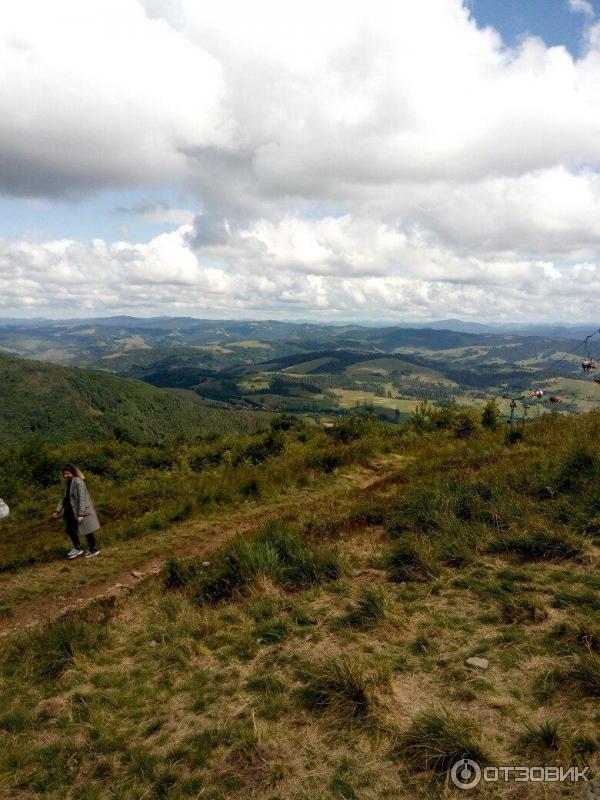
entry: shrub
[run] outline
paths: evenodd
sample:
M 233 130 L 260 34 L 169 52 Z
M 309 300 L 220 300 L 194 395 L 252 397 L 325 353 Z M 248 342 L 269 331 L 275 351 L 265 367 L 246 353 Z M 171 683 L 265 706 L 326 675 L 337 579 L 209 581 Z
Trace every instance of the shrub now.
M 168 514 L 168 522 L 179 522 L 184 520 L 190 517 L 194 511 L 194 507 L 193 503 L 189 501 L 185 501 Z
M 440 572 L 440 567 L 429 544 L 407 539 L 401 539 L 395 543 L 385 560 L 386 565 L 390 579 L 395 582 L 410 581 L 428 582 L 438 576 Z
M 327 435 L 337 442 L 346 443 L 362 438 L 371 426 L 372 428 L 375 421 L 369 416 L 365 416 L 351 415 L 340 420 L 331 427 L 326 429 Z
M 417 716 L 412 722 L 408 730 L 400 736 L 394 747 L 394 754 L 407 760 L 415 771 L 431 771 L 435 773 L 446 773 L 456 761 L 463 759 L 472 759 L 482 766 L 490 761 L 479 743 L 478 733 L 472 721 L 454 716 L 447 711 L 431 709 Z
M 501 418 L 500 411 L 497 400 L 494 398 L 487 401 L 482 412 L 481 419 L 482 427 L 489 430 L 496 430 L 499 426 Z
M 457 416 L 454 428 L 455 436 L 460 439 L 465 439 L 474 435 L 477 430 L 477 424 L 471 415 L 467 412 L 460 412 Z
M 309 454 L 306 460 L 306 466 L 313 469 L 318 469 L 330 474 L 338 467 L 342 466 L 346 461 L 344 454 L 335 449 L 331 448 L 326 450 L 321 450 Z
M 217 466 L 223 461 L 224 455 L 227 449 L 224 444 L 218 443 L 207 446 L 194 452 L 190 455 L 189 462 L 190 468 L 194 471 L 199 472 L 206 469 Z
M 284 448 L 284 440 L 281 434 L 277 432 L 268 432 L 257 440 L 252 442 L 240 451 L 235 459 L 238 463 L 242 460 L 246 460 L 255 465 L 262 463 L 275 456 L 280 454 Z
M 240 487 L 240 494 L 245 497 L 251 497 L 255 498 L 260 496 L 260 487 L 258 481 L 254 478 L 250 478 L 243 483 Z
M 505 436 L 505 444 L 510 445 L 516 444 L 522 441 L 524 437 L 524 431 L 519 427 L 511 426 L 507 428 Z

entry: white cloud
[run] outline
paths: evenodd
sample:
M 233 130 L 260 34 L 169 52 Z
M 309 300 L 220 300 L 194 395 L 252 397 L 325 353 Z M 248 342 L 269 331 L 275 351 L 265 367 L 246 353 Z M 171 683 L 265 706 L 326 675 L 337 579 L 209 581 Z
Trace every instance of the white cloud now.
M 277 313 L 293 318 L 394 320 L 400 318 L 428 318 L 433 307 L 440 316 L 465 316 L 479 319 L 500 318 L 545 319 L 559 303 L 569 308 L 569 319 L 594 317 L 600 285 L 600 269 L 596 264 L 583 262 L 568 266 L 541 260 L 463 258 L 431 241 L 418 229 L 405 236 L 377 222 L 358 222 L 346 217 L 309 222 L 287 219 L 277 226 L 258 225 L 235 235 L 225 244 L 193 248 L 190 225 L 142 244 L 94 242 L 87 246 L 68 240 L 41 243 L 0 241 L 0 280 L 4 289 L 0 298 L 0 312 L 10 316 L 18 312 L 70 316 L 129 312 L 188 314 L 202 316 L 272 316 Z M 339 256 L 353 252 L 356 262 L 339 266 Z M 298 250 L 307 254 L 297 265 Z M 311 269 L 305 269 L 305 257 L 311 261 Z
M 494 30 L 479 28 L 466 5 L 457 0 L 371 0 L 323 0 L 198 3 L 194 0 L 22 0 L 6 9 L 0 52 L 0 192 L 37 197 L 72 195 L 101 188 L 164 186 L 194 198 L 198 213 L 158 203 L 122 209 L 152 223 L 182 226 L 147 243 L 5 242 L 1 247 L 2 309 L 55 307 L 57 299 L 102 311 L 142 308 L 208 313 L 226 309 L 251 314 L 388 315 L 562 315 L 555 298 L 568 295 L 574 314 L 589 315 L 599 300 L 597 266 L 600 261 L 600 26 L 589 25 L 586 51 L 580 59 L 531 37 L 509 50 Z M 588 14 L 586 0 L 570 0 L 571 9 Z M 586 278 L 586 292 L 577 294 L 577 283 Z M 94 287 L 80 295 L 78 284 Z
M 570 10 L 576 13 L 581 13 L 589 17 L 594 17 L 594 10 L 592 4 L 587 0 L 568 0 L 568 6 Z

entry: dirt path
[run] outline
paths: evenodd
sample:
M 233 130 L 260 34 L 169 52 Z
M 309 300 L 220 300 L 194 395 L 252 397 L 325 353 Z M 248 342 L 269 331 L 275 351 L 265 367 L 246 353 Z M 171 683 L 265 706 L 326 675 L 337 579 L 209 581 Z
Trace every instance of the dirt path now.
M 315 506 L 318 501 L 329 500 L 333 503 L 349 494 L 354 494 L 386 483 L 408 460 L 394 454 L 373 463 L 370 468 L 359 468 L 324 480 L 316 487 L 285 492 L 259 506 L 218 513 L 206 518 L 194 518 L 167 530 L 128 542 L 109 543 L 99 558 L 88 561 L 82 559 L 66 562 L 62 560 L 29 567 L 5 578 L 0 587 L 3 598 L 10 598 L 11 607 L 9 615 L 0 618 L 0 638 L 54 619 L 88 601 L 112 595 L 125 594 L 159 573 L 166 559 L 170 557 L 206 556 L 206 561 L 225 542 L 237 534 L 247 532 L 268 519 L 285 516 L 299 517 Z

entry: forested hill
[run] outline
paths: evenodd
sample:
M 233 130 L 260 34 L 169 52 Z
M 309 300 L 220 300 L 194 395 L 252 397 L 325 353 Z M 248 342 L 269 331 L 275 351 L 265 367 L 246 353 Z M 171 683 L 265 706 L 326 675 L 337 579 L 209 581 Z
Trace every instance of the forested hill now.
M 121 378 L 100 372 L 60 366 L 0 355 L 0 447 L 20 442 L 28 435 L 37 433 L 52 443 L 81 439 L 94 439 L 108 435 L 134 442 L 151 443 L 182 435 L 187 438 L 195 438 L 208 429 L 224 432 L 234 427 L 238 430 L 253 430 L 265 423 L 259 414 L 248 412 L 234 415 L 229 412 L 178 396 L 136 380 Z

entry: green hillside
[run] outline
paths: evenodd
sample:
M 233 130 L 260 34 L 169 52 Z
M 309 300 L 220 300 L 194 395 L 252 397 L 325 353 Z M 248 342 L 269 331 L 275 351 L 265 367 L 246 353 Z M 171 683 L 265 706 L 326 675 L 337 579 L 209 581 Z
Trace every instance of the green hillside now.
M 600 616 L 598 564 L 600 520 L 600 414 L 546 417 L 517 428 L 498 424 L 493 415 L 422 405 L 406 425 L 385 425 L 365 416 L 340 419 L 328 428 L 279 417 L 261 437 L 228 437 L 198 446 L 168 449 L 93 444 L 78 455 L 103 518 L 101 558 L 65 562 L 66 542 L 54 533 L 58 553 L 40 559 L 42 543 L 53 541 L 48 522 L 36 540 L 24 532 L 45 513 L 56 487 L 19 483 L 10 499 L 15 513 L 2 527 L 3 552 L 19 556 L 0 575 L 0 796 L 17 800 L 187 800 L 460 800 L 554 800 L 588 796 L 589 784 L 541 780 L 539 765 L 585 770 L 591 782 L 599 776 Z M 490 768 L 536 767 L 536 782 L 483 781 L 472 791 L 452 787 L 452 767 L 464 758 Z M 21 475 L 28 462 L 2 468 L 0 474 Z M 143 515 L 137 520 L 116 516 L 124 511 Z
M 39 434 L 52 443 L 68 440 L 94 439 L 111 436 L 133 442 L 151 443 L 181 435 L 194 439 L 207 429 L 222 432 L 230 430 L 252 431 L 266 424 L 265 415 L 249 412 L 237 414 L 184 398 L 135 380 L 121 378 L 100 372 L 58 366 L 0 355 L 0 447 L 17 443 L 29 434 Z

